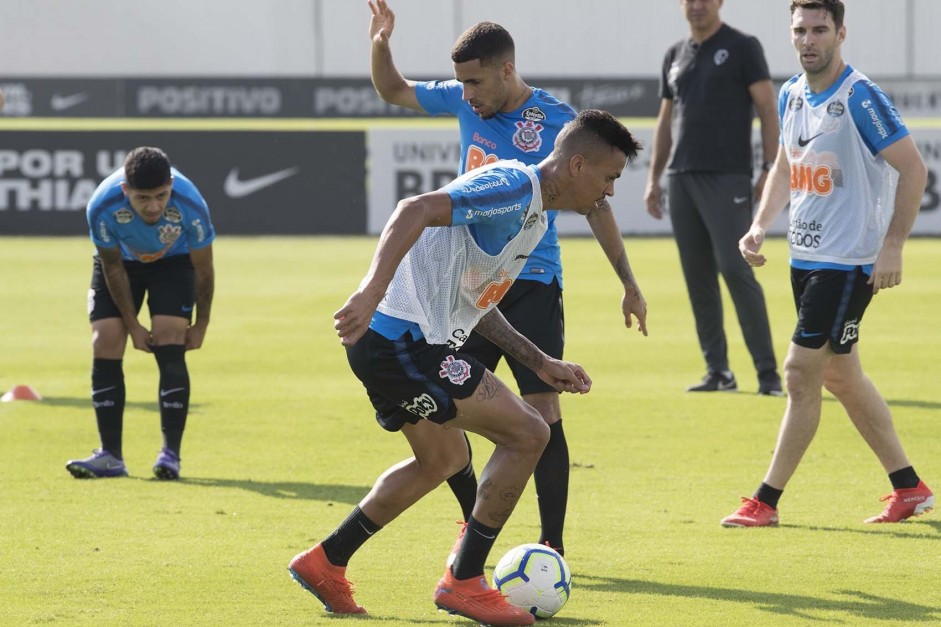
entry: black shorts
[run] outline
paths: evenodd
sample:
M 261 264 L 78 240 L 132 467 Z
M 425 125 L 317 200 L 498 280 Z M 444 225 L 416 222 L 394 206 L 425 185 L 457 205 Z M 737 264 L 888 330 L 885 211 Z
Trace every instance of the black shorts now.
M 475 392 L 486 370 L 482 364 L 472 357 L 458 353 L 447 345 L 430 345 L 423 339 L 414 341 L 408 333 L 397 340 L 390 340 L 370 329 L 353 347 L 347 347 L 348 361 L 355 375 L 361 380 L 376 411 L 376 419 L 383 428 L 389 431 L 399 431 L 406 422 L 416 424 L 420 418 L 441 424 L 455 417 L 457 411 L 453 400 L 467 398 Z
M 867 284 L 868 277 L 859 267 L 852 270 L 802 270 L 791 267 L 791 283 L 798 316 L 798 322 L 792 338 L 793 343 L 807 348 L 818 349 L 828 342 L 832 351 L 837 354 L 847 354 L 858 340 L 859 326 L 873 295 L 872 286 Z
M 177 316 L 191 320 L 195 300 L 195 273 L 189 254 L 183 254 L 164 258 L 153 262 L 123 261 L 128 277 L 134 302 L 135 311 L 140 312 L 146 291 L 150 317 L 157 315 Z M 121 314 L 111 296 L 106 284 L 101 259 L 95 255 L 91 283 L 88 295 L 88 312 L 90 321 L 116 317 L 120 318 Z
M 516 280 L 498 306 L 505 318 L 516 330 L 531 341 L 546 354 L 557 359 L 562 359 L 564 344 L 564 315 L 561 289 L 557 280 L 547 285 L 538 281 L 526 280 Z M 476 333 L 471 333 L 466 343 L 461 347 L 460 352 L 474 357 L 492 371 L 496 369 L 501 357 L 505 357 L 517 383 L 521 395 L 548 392 L 558 392 L 555 388 L 542 381 L 533 371 L 508 355 L 488 340 Z

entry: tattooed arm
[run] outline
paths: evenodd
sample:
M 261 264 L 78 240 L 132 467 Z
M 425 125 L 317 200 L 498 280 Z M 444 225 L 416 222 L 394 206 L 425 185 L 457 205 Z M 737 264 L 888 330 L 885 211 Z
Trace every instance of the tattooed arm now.
M 494 306 L 478 323 L 474 330 L 529 368 L 541 379 L 560 392 L 587 393 L 591 386 L 591 380 L 582 368 L 576 364 L 557 360 L 545 354 L 529 340 L 513 328 L 498 309 Z

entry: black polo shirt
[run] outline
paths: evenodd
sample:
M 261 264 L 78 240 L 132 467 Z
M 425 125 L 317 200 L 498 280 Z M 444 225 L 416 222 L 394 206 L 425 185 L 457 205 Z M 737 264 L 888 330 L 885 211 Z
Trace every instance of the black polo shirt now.
M 668 173 L 691 172 L 752 173 L 751 129 L 754 111 L 748 87 L 756 82 L 769 79 L 770 75 L 762 47 L 756 38 L 723 24 L 713 36 L 697 45 L 690 39 L 682 40 L 669 49 L 664 60 L 660 83 L 660 97 L 673 100 L 672 150 L 668 164 Z

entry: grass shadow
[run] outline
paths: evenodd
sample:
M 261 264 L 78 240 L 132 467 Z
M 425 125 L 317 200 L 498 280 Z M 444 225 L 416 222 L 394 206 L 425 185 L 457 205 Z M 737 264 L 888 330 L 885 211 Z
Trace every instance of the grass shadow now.
M 227 479 L 182 477 L 180 483 L 194 486 L 215 487 L 239 489 L 274 498 L 296 500 L 311 500 L 342 503 L 353 505 L 359 503 L 370 490 L 372 486 L 362 486 L 319 484 L 287 481 L 277 482 L 254 481 L 249 479 Z
M 910 520 L 896 524 L 882 524 L 868 525 L 864 528 L 846 527 L 829 527 L 810 525 L 781 524 L 780 528 L 786 528 L 813 531 L 852 533 L 866 535 L 884 536 L 909 539 L 941 540 L 941 521 L 929 520 Z M 906 528 L 906 532 L 899 531 L 900 528 Z
M 941 401 L 931 401 L 904 399 L 892 399 L 886 398 L 886 403 L 891 408 L 908 408 L 934 410 L 941 409 Z M 827 395 L 823 395 L 823 401 L 829 403 L 840 403 L 835 397 Z
M 608 592 L 716 600 L 752 605 L 758 610 L 781 616 L 795 617 L 810 621 L 831 622 L 831 619 L 817 618 L 813 613 L 821 612 L 842 613 L 849 615 L 855 623 L 861 619 L 867 621 L 897 621 L 901 619 L 913 623 L 936 623 L 941 621 L 941 608 L 871 594 L 857 590 L 834 590 L 833 594 L 843 598 L 835 599 L 795 594 L 756 591 L 728 588 L 663 583 L 659 582 L 594 576 L 579 576 L 573 584 L 579 588 Z

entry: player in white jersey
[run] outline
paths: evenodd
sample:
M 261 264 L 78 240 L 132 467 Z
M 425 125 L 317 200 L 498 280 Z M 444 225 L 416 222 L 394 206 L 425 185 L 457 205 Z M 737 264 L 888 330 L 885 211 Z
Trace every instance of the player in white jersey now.
M 492 625 L 526 625 L 534 623 L 532 614 L 509 605 L 499 592 L 490 588 L 483 575 L 485 561 L 500 531 L 515 506 L 549 438 L 549 427 L 536 410 L 512 392 L 475 357 L 457 350 L 471 330 L 479 332 L 528 367 L 558 392 L 586 393 L 592 384 L 582 367 L 550 357 L 510 326 L 497 307 L 547 228 L 546 210 L 573 209 L 584 216 L 613 193 L 614 182 L 640 148 L 627 129 L 609 113 L 586 109 L 558 135 L 553 152 L 537 166 L 505 161 L 468 173 L 439 190 L 400 201 L 382 234 L 371 266 L 359 288 L 335 315 L 335 325 L 355 375 L 363 382 L 382 427 L 403 431 L 415 456 L 388 469 L 344 522 L 327 539 L 295 557 L 289 568 L 293 577 L 334 613 L 361 614 L 366 611 L 355 603 L 344 571 L 354 552 L 370 537 L 470 461 L 463 430 L 479 434 L 495 443 L 495 450 L 481 474 L 478 496 L 457 556 L 438 584 L 434 598 L 437 607 Z M 427 463 L 450 465 L 448 474 L 430 475 L 422 469 Z
M 736 512 L 721 521 L 727 527 L 778 525 L 777 503 L 814 436 L 820 419 L 823 386 L 840 401 L 853 423 L 887 472 L 893 488 L 883 512 L 864 521 L 868 523 L 898 522 L 931 510 L 935 499 L 909 461 L 899 441 L 886 402 L 862 369 L 857 344 L 861 319 L 874 294 L 900 284 L 902 276 L 902 248 L 917 215 L 926 184 L 927 170 L 918 150 L 889 98 L 874 84 L 843 61 L 840 48 L 846 33 L 843 21 L 845 8 L 841 0 L 792 0 L 791 37 L 804 72 L 782 86 L 779 103 L 782 131 L 778 154 L 751 229 L 740 241 L 740 251 L 751 266 L 763 266 L 766 260 L 760 251 L 766 229 L 789 201 L 791 209 L 789 229 L 792 287 L 799 318 L 784 367 L 788 402 L 772 461 L 760 487 Z

